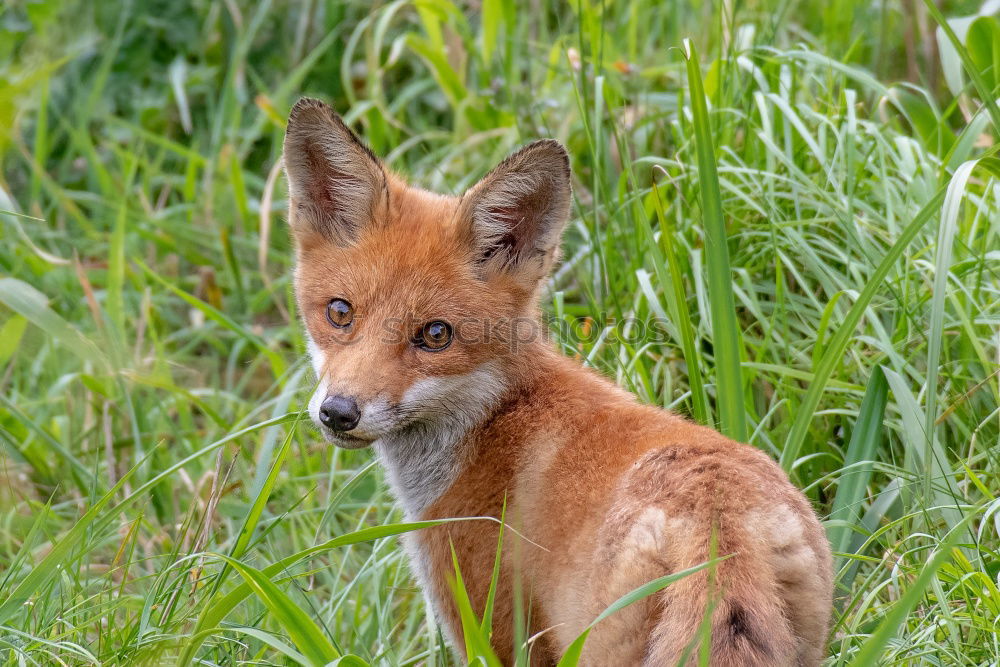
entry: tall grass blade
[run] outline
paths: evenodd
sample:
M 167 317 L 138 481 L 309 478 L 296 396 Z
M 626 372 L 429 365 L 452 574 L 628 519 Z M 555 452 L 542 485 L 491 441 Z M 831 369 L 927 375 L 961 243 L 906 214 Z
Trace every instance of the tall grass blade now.
M 728 248 L 728 236 L 723 210 L 713 137 L 697 52 L 691 40 L 685 40 L 684 48 L 697 154 L 698 179 L 705 237 L 706 257 L 716 375 L 716 390 L 720 430 L 726 435 L 740 442 L 747 441 L 747 435 L 743 394 L 741 329 L 735 313 L 735 302 L 732 285 L 733 277 Z
M 643 234 L 654 259 L 654 269 L 663 288 L 669 313 L 680 335 L 682 351 L 688 375 L 688 382 L 691 390 L 693 411 L 695 419 L 702 424 L 712 424 L 712 418 L 701 369 L 701 356 L 695 343 L 693 327 L 688 310 L 683 278 L 673 236 L 674 230 L 666 218 L 658 186 L 654 181 L 652 197 L 660 231 L 660 245 L 656 244 L 648 230 Z
M 928 335 L 926 398 L 924 433 L 926 452 L 924 456 L 924 479 L 923 496 L 926 502 L 930 502 L 936 425 L 938 410 L 938 383 L 941 354 L 945 339 L 944 320 L 945 301 L 951 275 L 952 251 L 965 192 L 968 182 L 977 166 L 981 164 L 990 172 L 1000 172 L 1000 161 L 996 158 L 984 158 L 965 162 L 956 171 L 949 183 L 942 208 L 941 217 L 937 235 L 934 259 L 934 273 Z
M 882 438 L 882 425 L 888 397 L 888 384 L 881 367 L 875 367 L 861 404 L 841 470 L 837 491 L 829 518 L 828 536 L 835 554 L 849 553 L 854 533 L 850 526 L 856 524 L 861 520 L 861 505 L 866 495 L 868 485 L 876 459 L 876 452 Z M 843 559 L 842 555 L 835 566 L 835 571 L 841 568 Z
M 494 558 L 493 568 L 482 618 L 481 630 L 489 636 L 492 631 L 493 625 L 493 613 L 498 585 L 500 580 L 503 550 L 506 510 L 507 506 L 505 498 L 501 513 L 497 546 Z
M 461 626 L 465 644 L 465 655 L 470 664 L 483 663 L 489 667 L 501 667 L 501 662 L 492 649 L 490 643 L 489 630 L 477 618 L 466 588 L 453 544 L 450 544 L 454 575 L 451 581 L 452 594 L 459 612 Z

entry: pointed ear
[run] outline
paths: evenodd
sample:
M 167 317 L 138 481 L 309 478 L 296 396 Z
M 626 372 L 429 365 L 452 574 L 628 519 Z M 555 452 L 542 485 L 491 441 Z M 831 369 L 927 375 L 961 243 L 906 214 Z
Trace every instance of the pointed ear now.
M 570 172 L 568 155 L 564 147 L 556 140 L 541 140 L 528 145 L 508 157 L 479 182 L 463 195 L 458 214 L 463 235 L 472 246 L 484 279 L 501 272 L 508 272 L 531 288 L 548 274 L 557 256 L 562 232 L 570 212 Z
M 363 229 L 385 213 L 388 206 L 388 190 L 385 172 L 379 160 L 354 134 L 330 107 L 318 100 L 303 98 L 291 109 L 284 142 L 284 164 L 288 182 L 290 222 L 295 234 L 316 233 L 340 245 L 349 245 L 355 241 Z

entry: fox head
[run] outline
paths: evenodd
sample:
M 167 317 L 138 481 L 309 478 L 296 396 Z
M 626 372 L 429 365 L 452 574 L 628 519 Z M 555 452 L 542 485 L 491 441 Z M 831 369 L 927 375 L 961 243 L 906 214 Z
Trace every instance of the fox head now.
M 510 380 L 517 344 L 538 336 L 537 290 L 555 262 L 570 208 L 570 176 L 568 156 L 562 145 L 552 139 L 534 142 L 515 152 L 459 197 L 439 195 L 410 186 L 389 171 L 325 103 L 303 98 L 291 110 L 283 147 L 289 195 L 289 220 L 296 248 L 295 293 L 318 383 L 309 405 L 310 416 L 331 443 L 350 448 L 364 447 L 412 427 L 471 420 L 499 397 Z

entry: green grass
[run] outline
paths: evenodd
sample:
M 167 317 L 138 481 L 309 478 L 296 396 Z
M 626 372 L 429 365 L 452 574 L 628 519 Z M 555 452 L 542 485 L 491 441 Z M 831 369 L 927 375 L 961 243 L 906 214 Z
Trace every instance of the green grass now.
M 563 257 L 544 301 L 562 347 L 641 397 L 745 438 L 777 459 L 814 502 L 837 550 L 837 603 L 828 664 L 1000 665 L 1000 165 L 992 149 L 998 135 L 1000 24 L 991 16 L 939 35 L 960 49 L 937 58 L 935 21 L 975 13 L 971 3 L 750 0 L 740 3 L 558 2 L 304 2 L 16 0 L 0 9 L 0 635 L 0 664 L 174 664 L 181 656 L 210 664 L 321 664 L 342 655 L 340 665 L 452 664 L 397 543 L 401 519 L 369 454 L 322 445 L 300 412 L 313 386 L 291 293 L 284 185 L 277 171 L 285 112 L 301 94 L 329 100 L 392 167 L 428 188 L 459 193 L 520 142 L 551 135 L 567 144 L 573 159 L 575 204 Z M 468 646 L 480 646 L 483 610 L 467 609 Z M 957 86 L 943 75 L 947 65 L 966 69 Z M 653 330 L 634 324 L 665 319 Z

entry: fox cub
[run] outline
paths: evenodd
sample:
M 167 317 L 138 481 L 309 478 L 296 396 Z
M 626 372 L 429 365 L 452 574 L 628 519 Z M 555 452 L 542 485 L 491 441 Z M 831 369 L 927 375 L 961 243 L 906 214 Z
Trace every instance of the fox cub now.
M 625 608 L 595 626 L 584 647 L 585 665 L 676 665 L 697 640 L 704 618 L 711 617 L 710 662 L 714 665 L 818 665 L 822 658 L 831 608 L 832 580 L 830 546 L 808 501 L 764 453 L 662 410 L 642 404 L 599 374 L 560 354 L 539 329 L 538 291 L 557 259 L 561 235 L 570 213 L 570 169 L 566 149 L 553 139 L 533 142 L 507 158 L 459 198 L 413 188 L 389 171 L 327 105 L 304 98 L 291 111 L 283 145 L 296 259 L 293 284 L 319 386 L 309 404 L 309 414 L 329 442 L 344 448 L 373 447 L 408 520 L 505 515 L 508 522 L 490 637 L 498 657 L 511 661 L 516 590 L 528 611 L 531 664 L 554 664 L 571 641 L 610 603 L 652 579 L 704 563 L 713 553 L 732 556 Z M 450 586 L 453 544 L 474 609 L 484 609 L 498 543 L 498 521 L 471 520 L 448 523 L 406 535 L 404 542 L 414 570 L 454 647 L 461 652 L 460 622 Z

